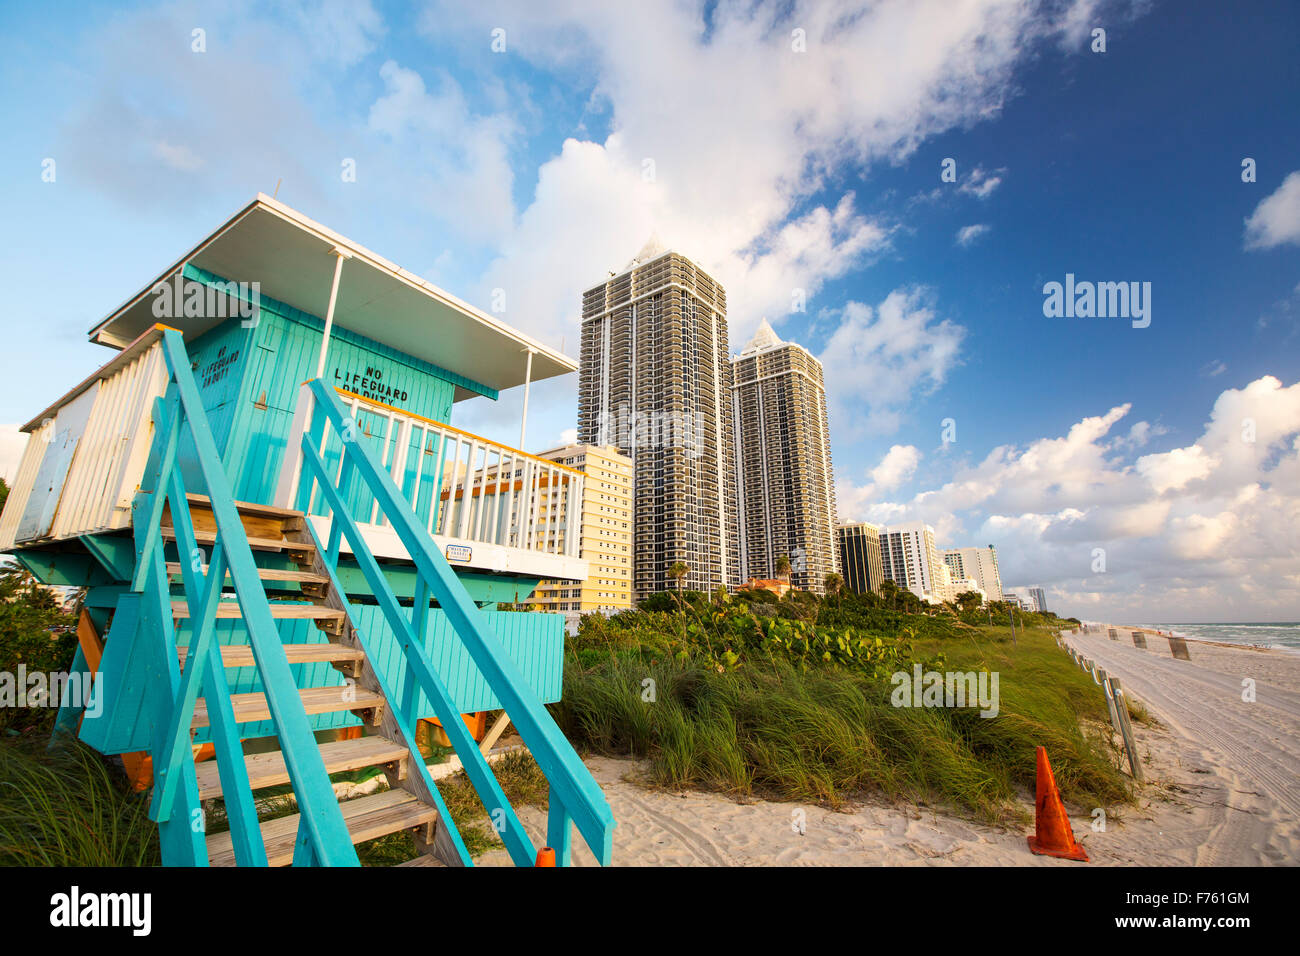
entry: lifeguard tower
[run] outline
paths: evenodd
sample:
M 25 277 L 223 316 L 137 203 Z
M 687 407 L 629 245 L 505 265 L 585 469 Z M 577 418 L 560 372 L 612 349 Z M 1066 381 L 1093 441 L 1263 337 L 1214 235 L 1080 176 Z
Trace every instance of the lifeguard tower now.
M 574 372 L 577 363 L 265 195 L 259 195 L 90 330 L 90 337 L 117 354 L 22 427 L 30 437 L 0 523 L 0 545 L 44 583 L 87 587 L 74 670 L 94 675 L 90 707 L 61 709 L 58 725 L 102 752 L 152 770 L 150 816 L 158 822 L 164 863 L 171 865 L 357 865 L 354 844 L 400 830 L 413 831 L 424 861 L 469 866 L 471 859 L 415 742 L 418 720 L 438 720 L 517 865 L 534 865 L 539 852 L 507 801 L 464 715 L 502 709 L 551 782 L 546 843 L 564 865 L 575 826 L 601 863 L 609 863 L 614 820 L 604 796 L 544 708 L 562 692 L 563 616 L 496 609 L 526 600 L 540 579 L 583 580 L 587 564 L 578 557 L 582 473 L 449 425 L 455 402 L 524 385 L 525 421 L 529 382 Z M 340 803 L 329 774 L 382 766 L 390 789 Z M 259 823 L 253 791 L 291 784 L 299 813 Z M 231 828 L 209 835 L 202 825 L 204 800 L 225 801 Z

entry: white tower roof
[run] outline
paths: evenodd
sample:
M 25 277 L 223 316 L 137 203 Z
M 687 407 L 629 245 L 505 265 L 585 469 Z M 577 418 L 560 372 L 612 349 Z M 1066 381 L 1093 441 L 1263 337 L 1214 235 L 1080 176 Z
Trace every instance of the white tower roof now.
M 785 344 L 777 335 L 765 317 L 761 321 L 759 326 L 747 346 L 742 350 L 741 354 L 747 354 Z
M 636 266 L 650 261 L 664 254 L 667 250 L 662 243 L 656 231 L 654 231 L 643 247 L 624 269 L 625 272 Z

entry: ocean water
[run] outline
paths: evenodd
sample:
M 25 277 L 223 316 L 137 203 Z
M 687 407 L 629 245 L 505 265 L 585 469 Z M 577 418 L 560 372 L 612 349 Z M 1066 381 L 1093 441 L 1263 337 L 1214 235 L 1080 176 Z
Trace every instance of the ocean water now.
M 1274 647 L 1279 647 L 1300 650 L 1300 622 L 1278 622 L 1274 623 L 1157 623 L 1141 625 L 1189 638 Z

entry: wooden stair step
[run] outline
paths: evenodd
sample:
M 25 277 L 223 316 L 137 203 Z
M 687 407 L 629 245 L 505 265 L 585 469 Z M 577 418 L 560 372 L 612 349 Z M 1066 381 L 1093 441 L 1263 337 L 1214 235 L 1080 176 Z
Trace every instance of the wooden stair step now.
M 399 831 L 424 825 L 437 819 L 437 809 L 420 801 L 414 794 L 401 790 L 390 790 L 381 793 L 346 801 L 339 804 L 354 845 Z M 269 864 L 273 866 L 291 865 L 300 819 L 299 813 L 262 822 L 261 829 Z M 206 840 L 210 866 L 232 866 L 236 864 L 229 831 L 210 835 Z
M 431 855 L 427 854 L 422 854 L 413 859 L 396 865 L 400 867 L 444 867 L 444 864 Z
M 301 552 L 308 553 L 316 551 L 315 544 L 308 542 L 292 541 L 282 537 L 276 538 L 249 535 L 247 539 L 252 550 Z M 215 532 L 196 529 L 194 533 L 196 544 L 214 545 L 217 536 Z M 176 536 L 173 526 L 166 526 L 161 529 L 163 540 L 174 541 Z
M 299 691 L 307 715 L 371 709 L 385 704 L 382 695 L 368 691 L 354 685 L 303 689 Z M 270 710 L 264 694 L 260 692 L 231 694 L 231 701 L 236 723 L 247 723 L 270 719 Z M 198 698 L 192 727 L 196 729 L 210 725 L 206 699 Z M 352 700 L 344 700 L 344 693 L 350 693 Z
M 319 749 L 328 773 L 335 773 L 382 765 L 406 759 L 409 753 L 406 748 L 380 736 L 370 736 L 321 744 Z M 245 762 L 252 790 L 289 783 L 290 779 L 282 751 L 245 755 Z M 222 790 L 216 760 L 207 760 L 196 766 L 200 799 L 205 800 L 221 796 Z
M 282 569 L 258 568 L 258 575 L 261 580 L 267 581 L 306 584 L 326 584 L 330 582 L 328 576 L 307 571 Z M 169 576 L 180 576 L 183 572 L 180 563 L 170 562 L 165 565 Z M 205 563 L 202 567 L 202 572 L 206 575 L 209 566 Z M 227 571 L 226 580 L 231 581 L 229 570 Z
M 251 502 L 235 500 L 234 505 L 240 514 L 283 519 L 304 518 L 304 513 L 298 510 Z M 186 497 L 191 506 L 197 506 L 211 510 L 210 498 L 204 495 L 192 493 L 188 493 Z
M 364 660 L 365 654 L 361 649 L 330 642 L 282 644 L 289 664 L 348 662 Z M 225 668 L 255 666 L 256 662 L 251 645 L 247 644 L 221 645 L 222 662 Z M 188 653 L 188 647 L 178 647 L 179 664 L 183 669 Z
M 310 604 L 292 604 L 273 602 L 270 602 L 271 617 L 278 619 L 298 619 L 340 621 L 346 617 L 346 613 L 340 609 Z M 242 609 L 236 601 L 218 601 L 216 617 L 220 619 L 238 619 L 243 617 Z M 188 601 L 174 599 L 172 603 L 173 615 L 176 620 L 188 619 L 190 615 Z

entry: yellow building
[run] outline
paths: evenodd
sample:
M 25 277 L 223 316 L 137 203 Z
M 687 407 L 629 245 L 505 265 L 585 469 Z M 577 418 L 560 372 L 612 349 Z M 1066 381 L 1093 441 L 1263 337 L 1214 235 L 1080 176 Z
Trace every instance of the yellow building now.
M 579 556 L 589 563 L 588 577 L 582 582 L 541 581 L 531 602 L 548 611 L 563 612 L 615 611 L 632 608 L 632 460 L 611 446 L 569 445 L 539 453 L 540 457 L 584 472 Z

